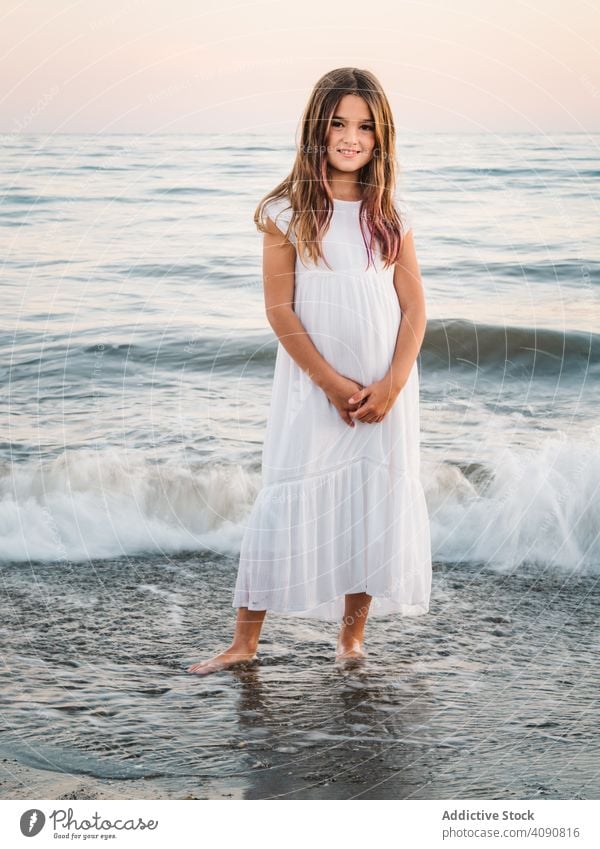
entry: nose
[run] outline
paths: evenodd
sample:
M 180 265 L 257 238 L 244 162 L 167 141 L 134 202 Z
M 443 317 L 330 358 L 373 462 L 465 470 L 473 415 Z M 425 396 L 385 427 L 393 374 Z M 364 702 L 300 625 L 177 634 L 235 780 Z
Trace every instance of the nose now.
M 357 131 L 355 127 L 348 126 L 344 134 L 343 139 L 343 143 L 350 145 L 355 144 L 357 137 Z

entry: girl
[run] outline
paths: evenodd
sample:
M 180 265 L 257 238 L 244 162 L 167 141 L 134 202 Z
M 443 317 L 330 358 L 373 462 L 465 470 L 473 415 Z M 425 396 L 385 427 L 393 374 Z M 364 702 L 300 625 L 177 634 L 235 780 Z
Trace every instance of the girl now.
M 264 235 L 263 268 L 266 315 L 278 339 L 272 396 L 263 449 L 262 484 L 243 535 L 233 606 L 239 610 L 232 644 L 220 654 L 188 668 L 188 672 L 204 674 L 255 658 L 265 611 L 341 622 L 336 651 L 337 660 L 362 658 L 366 615 L 418 615 L 428 613 L 431 583 L 429 518 L 419 472 L 419 387 L 416 361 L 424 335 L 427 311 L 408 213 L 395 196 L 395 130 L 389 103 L 378 80 L 367 70 L 340 68 L 322 76 L 312 92 L 302 120 L 300 146 L 291 174 L 260 202 L 253 220 Z

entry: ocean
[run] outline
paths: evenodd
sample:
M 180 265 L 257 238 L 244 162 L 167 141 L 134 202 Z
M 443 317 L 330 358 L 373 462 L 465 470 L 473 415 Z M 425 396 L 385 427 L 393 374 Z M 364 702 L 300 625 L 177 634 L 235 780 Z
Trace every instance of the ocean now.
M 410 620 L 391 616 L 367 625 L 367 665 L 352 673 L 333 668 L 336 624 L 267 615 L 257 667 L 200 678 L 185 674 L 186 666 L 228 645 L 235 617 L 231 602 L 243 525 L 260 485 L 261 451 L 277 342 L 264 313 L 260 237 L 251 218 L 258 201 L 291 170 L 294 139 L 261 135 L 5 135 L 0 137 L 2 266 L 0 490 L 0 629 L 2 643 L 0 755 L 30 767 L 128 783 L 132 799 L 141 778 L 166 797 L 317 798 L 598 798 L 598 686 L 600 538 L 600 439 L 599 168 L 597 134 L 407 134 L 398 139 L 399 191 L 410 207 L 428 310 L 428 326 L 420 358 L 422 478 L 430 514 L 434 571 L 430 614 Z

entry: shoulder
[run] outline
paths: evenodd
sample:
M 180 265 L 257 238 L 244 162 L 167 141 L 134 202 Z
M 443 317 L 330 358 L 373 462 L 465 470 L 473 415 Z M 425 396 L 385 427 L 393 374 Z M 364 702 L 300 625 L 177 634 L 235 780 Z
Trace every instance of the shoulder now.
M 288 234 L 288 230 L 292 219 L 293 209 L 287 197 L 282 198 L 270 198 L 263 204 L 261 220 L 265 221 L 267 217 L 271 219 L 278 229 L 293 242 L 295 242 L 293 231 Z
M 397 194 L 394 197 L 394 204 L 402 223 L 404 233 L 406 233 L 413 228 L 413 217 L 411 204 Z

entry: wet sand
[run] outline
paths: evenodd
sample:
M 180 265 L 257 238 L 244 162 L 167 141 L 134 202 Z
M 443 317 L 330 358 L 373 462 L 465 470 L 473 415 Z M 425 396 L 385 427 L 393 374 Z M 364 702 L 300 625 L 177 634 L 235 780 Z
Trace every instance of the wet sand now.
M 0 618 L 5 662 L 0 671 L 0 706 L 5 724 L 0 731 L 0 798 L 77 799 L 259 799 L 274 798 L 471 799 L 598 798 L 600 751 L 598 734 L 598 588 L 594 578 L 552 576 L 543 570 L 505 574 L 462 565 L 436 566 L 430 614 L 416 618 L 387 617 L 367 623 L 366 661 L 347 669 L 334 662 L 338 624 L 267 615 L 256 663 L 203 677 L 187 674 L 188 665 L 225 647 L 236 616 L 230 602 L 236 561 L 190 555 L 164 564 L 141 559 L 72 565 L 3 565 Z
M 180 793 L 167 791 L 159 782 L 142 779 L 127 781 L 117 781 L 103 780 L 83 775 L 75 775 L 32 768 L 24 765 L 15 760 L 4 758 L 0 763 L 0 798 L 5 799 L 101 800 L 142 799 L 197 799 L 192 789 L 187 793 L 183 788 Z M 231 782 L 224 782 L 222 788 L 217 781 L 206 798 L 241 798 L 240 792 L 229 786 Z

